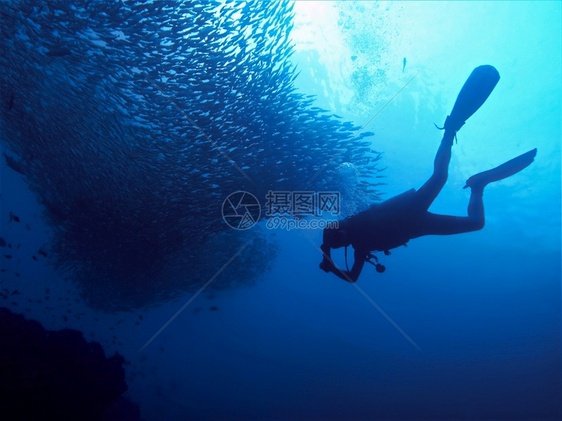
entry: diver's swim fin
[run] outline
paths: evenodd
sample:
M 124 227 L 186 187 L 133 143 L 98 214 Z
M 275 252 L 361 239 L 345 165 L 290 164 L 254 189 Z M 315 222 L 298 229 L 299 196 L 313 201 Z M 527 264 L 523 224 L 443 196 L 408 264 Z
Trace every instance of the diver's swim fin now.
M 488 183 L 504 179 L 521 171 L 532 163 L 537 152 L 536 148 L 508 161 L 493 169 L 479 173 L 469 178 L 466 182 L 466 185 L 462 188 L 484 188 Z
M 492 65 L 482 65 L 474 69 L 464 84 L 458 95 L 451 113 L 446 120 L 443 128 L 447 131 L 457 132 L 465 123 L 484 103 L 494 89 L 500 78 L 499 72 Z

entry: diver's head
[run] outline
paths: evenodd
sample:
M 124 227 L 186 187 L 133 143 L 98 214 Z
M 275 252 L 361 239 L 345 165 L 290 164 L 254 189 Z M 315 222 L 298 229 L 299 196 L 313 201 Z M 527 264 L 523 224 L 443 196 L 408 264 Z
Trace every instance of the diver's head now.
M 333 249 L 344 247 L 350 245 L 350 241 L 348 239 L 348 234 L 345 228 L 340 223 L 338 228 L 325 228 L 323 232 L 323 245 Z

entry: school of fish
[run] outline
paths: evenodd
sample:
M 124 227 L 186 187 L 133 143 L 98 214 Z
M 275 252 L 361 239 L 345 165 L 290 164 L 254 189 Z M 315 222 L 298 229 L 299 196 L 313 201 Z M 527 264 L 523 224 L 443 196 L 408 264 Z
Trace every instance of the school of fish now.
M 110 306 L 106 286 L 118 303 L 114 307 L 141 306 L 158 299 L 165 299 L 178 290 L 199 287 L 248 239 L 247 234 L 224 234 L 229 228 L 221 217 L 221 203 L 230 193 L 243 190 L 263 199 L 268 191 L 317 191 L 338 189 L 338 166 L 351 163 L 360 175 L 358 183 L 363 197 L 376 197 L 379 154 L 371 150 L 371 134 L 314 105 L 314 97 L 296 91 L 293 83 L 299 72 L 291 62 L 292 3 L 288 1 L 188 1 L 178 0 L 134 1 L 1 0 L 0 5 L 1 34 L 0 77 L 0 137 L 7 148 L 6 164 L 23 175 L 44 207 L 46 219 L 56 232 L 52 249 L 59 265 L 73 270 L 94 303 Z M 266 268 L 274 247 L 258 234 L 246 251 L 245 271 L 234 272 L 237 279 L 250 278 Z M 229 236 L 227 245 L 204 246 L 214 234 Z

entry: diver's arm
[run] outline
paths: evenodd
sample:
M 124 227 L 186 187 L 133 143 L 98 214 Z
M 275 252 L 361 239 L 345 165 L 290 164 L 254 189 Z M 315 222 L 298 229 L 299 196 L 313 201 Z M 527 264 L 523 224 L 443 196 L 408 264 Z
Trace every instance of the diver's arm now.
M 344 271 L 338 268 L 333 262 L 331 255 L 331 248 L 322 244 L 321 249 L 323 253 L 323 259 L 320 265 L 320 269 L 326 272 L 331 272 L 340 278 L 348 282 L 353 282 L 350 278 L 350 272 Z
M 354 251 L 354 263 L 350 272 L 347 272 L 351 282 L 356 282 L 363 268 L 366 258 L 366 252 L 356 249 Z
M 354 281 L 351 277 L 351 272 L 347 271 L 345 271 L 335 266 L 334 266 L 332 270 L 330 271 L 333 273 L 341 279 L 345 280 L 346 282 L 353 283 L 357 280 L 355 279 Z
M 365 252 L 354 250 L 354 262 L 351 271 L 344 271 L 338 268 L 334 265 L 332 271 L 335 275 L 344 280 L 350 283 L 355 283 L 358 279 L 364 265 L 366 256 Z
M 357 280 L 361 272 L 364 265 L 365 259 L 365 253 L 355 250 L 354 255 L 354 263 L 351 271 L 345 271 L 337 267 L 333 262 L 331 258 L 330 248 L 322 246 L 323 256 L 323 260 L 320 265 L 320 268 L 326 272 L 332 272 L 341 279 L 354 284 Z
M 327 273 L 332 272 L 337 275 L 341 277 L 339 274 L 342 271 L 336 267 L 331 257 L 331 251 L 330 247 L 326 246 L 324 244 L 320 247 L 323 253 L 323 259 L 319 266 L 321 270 L 325 271 Z

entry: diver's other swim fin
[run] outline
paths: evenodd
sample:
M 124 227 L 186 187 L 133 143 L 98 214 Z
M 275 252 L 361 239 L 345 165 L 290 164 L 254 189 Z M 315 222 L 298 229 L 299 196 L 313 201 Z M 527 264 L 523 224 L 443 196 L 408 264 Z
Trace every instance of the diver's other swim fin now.
M 533 162 L 537 152 L 537 149 L 535 148 L 490 170 L 479 173 L 469 178 L 466 182 L 466 185 L 462 188 L 484 188 L 488 183 L 504 179 L 519 172 L 528 166 Z
M 465 123 L 484 103 L 494 89 L 500 78 L 499 72 L 492 65 L 481 65 L 473 70 L 461 89 L 458 95 L 451 113 L 447 118 L 444 124 L 444 129 L 447 131 L 457 132 Z

